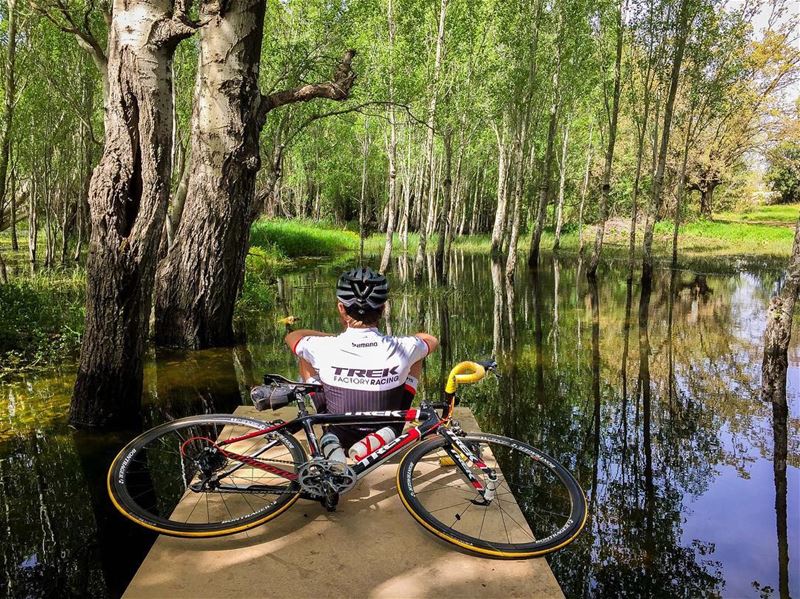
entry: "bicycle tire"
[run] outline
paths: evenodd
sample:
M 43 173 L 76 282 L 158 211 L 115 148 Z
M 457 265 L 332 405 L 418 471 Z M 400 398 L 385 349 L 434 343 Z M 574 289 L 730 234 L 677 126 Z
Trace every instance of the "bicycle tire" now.
M 183 523 L 174 517 L 182 501 L 191 497 L 189 485 L 195 475 L 187 472 L 186 467 L 193 461 L 180 450 L 175 459 L 176 447 L 171 442 L 180 443 L 183 436 L 191 435 L 193 430 L 214 430 L 229 437 L 269 426 L 265 422 L 231 415 L 202 415 L 175 420 L 150 429 L 129 442 L 114 459 L 108 471 L 107 489 L 113 505 L 126 517 L 144 527 L 166 535 L 184 537 L 214 537 L 237 533 L 272 520 L 294 504 L 300 494 L 298 481 L 289 481 L 282 492 L 274 492 L 277 498 L 255 510 L 247 497 L 269 496 L 267 492 L 259 494 L 242 489 L 240 504 L 246 504 L 245 512 L 253 508 L 251 513 L 235 517 L 224 497 L 230 493 L 205 494 L 205 509 L 211 521 L 211 513 L 219 512 L 220 499 L 231 518 L 224 517 L 214 522 L 189 522 L 203 496 Z M 306 460 L 306 451 L 292 435 L 277 431 L 253 438 L 271 446 L 264 451 L 275 453 L 271 448 L 282 446 L 286 451 L 286 460 L 279 460 L 287 469 L 290 464 L 295 473 Z M 151 472 L 147 449 L 162 452 L 166 459 L 159 458 Z M 152 507 L 148 508 L 139 497 L 148 498 L 151 490 L 155 499 Z M 158 503 L 157 488 L 169 496 Z M 238 473 L 235 478 L 256 482 L 253 474 L 250 479 Z M 210 506 L 209 496 L 216 499 Z M 227 447 L 237 450 L 235 443 Z M 242 464 L 235 460 L 226 464 Z M 268 462 L 273 458 L 260 458 Z
M 527 444 L 506 437 L 476 432 L 462 437 L 463 442 L 482 445 L 494 444 L 500 448 L 482 457 L 488 464 L 496 453 L 517 452 L 550 474 L 567 493 L 570 507 L 564 523 L 556 532 L 539 537 L 523 509 L 532 510 L 531 499 L 524 491 L 513 492 L 500 458 L 490 466 L 497 469 L 513 498 L 499 503 L 499 495 L 489 506 L 496 504 L 505 528 L 508 510 L 519 509 L 525 521 L 520 524 L 512 515 L 510 519 L 519 524 L 521 530 L 526 527 L 530 541 L 513 542 L 509 535 L 506 543 L 481 538 L 490 507 L 485 507 L 478 537 L 455 529 L 466 521 L 465 515 L 479 495 L 460 472 L 453 478 L 462 479 L 464 489 L 445 483 L 447 472 L 454 473 L 454 467 L 438 465 L 430 459 L 451 447 L 450 442 L 442 436 L 428 440 L 411 449 L 404 457 L 398 468 L 396 482 L 402 502 L 411 515 L 425 528 L 438 537 L 467 551 L 497 558 L 515 559 L 536 557 L 558 550 L 574 540 L 584 527 L 587 518 L 586 499 L 581 487 L 570 473 L 550 456 Z M 449 525 L 434 513 L 457 507 L 448 505 L 431 511 L 420 500 L 422 494 L 433 493 L 427 497 L 443 492 L 445 488 L 451 488 L 462 494 L 462 500 L 468 507 Z M 518 470 L 525 477 L 524 469 L 516 468 L 514 476 Z M 468 499 L 470 490 L 475 497 Z M 505 461 L 511 469 L 507 455 Z M 428 460 L 423 468 L 422 460 Z M 439 484 L 442 489 L 433 486 Z

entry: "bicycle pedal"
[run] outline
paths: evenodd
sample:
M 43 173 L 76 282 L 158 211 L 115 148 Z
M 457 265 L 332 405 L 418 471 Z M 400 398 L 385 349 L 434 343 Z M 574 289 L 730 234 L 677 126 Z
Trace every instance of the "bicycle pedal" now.
M 439 458 L 439 462 L 440 466 L 445 467 L 450 467 L 455 466 L 455 462 L 452 457 L 447 456 L 445 457 L 441 457 Z

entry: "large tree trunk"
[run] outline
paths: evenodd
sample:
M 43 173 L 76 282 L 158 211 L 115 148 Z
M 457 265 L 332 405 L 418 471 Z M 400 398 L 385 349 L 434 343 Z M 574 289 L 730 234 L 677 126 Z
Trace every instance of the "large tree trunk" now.
M 708 181 L 704 181 L 697 187 L 701 193 L 700 200 L 700 213 L 701 217 L 710 220 L 713 218 L 713 195 L 716 187 L 719 183 L 714 179 Z
M 767 324 L 764 340 L 764 355 L 762 365 L 762 400 L 772 403 L 773 419 L 773 468 L 775 487 L 775 503 L 779 569 L 779 589 L 781 597 L 789 597 L 787 521 L 787 489 L 786 471 L 787 463 L 787 431 L 788 409 L 786 389 L 787 385 L 788 355 L 794 309 L 800 286 L 800 219 L 796 227 L 792 256 L 782 290 L 771 300 L 767 314 Z
M 103 156 L 93 175 L 89 199 L 92 229 L 87 268 L 86 323 L 69 421 L 76 426 L 106 426 L 127 424 L 139 412 L 143 378 L 143 352 L 150 310 L 157 251 L 164 220 L 169 189 L 171 144 L 170 116 L 172 103 L 170 65 L 178 41 L 194 31 L 179 11 L 173 17 L 173 2 L 166 0 L 117 0 L 114 5 L 108 44 L 109 89 L 105 119 L 105 144 Z
M 157 344 L 193 348 L 226 345 L 233 343 L 233 310 L 242 283 L 249 238 L 249 228 L 254 216 L 255 179 L 260 163 L 259 134 L 269 111 L 283 105 L 322 97 L 334 100 L 346 100 L 355 77 L 351 67 L 355 51 L 346 51 L 331 82 L 304 85 L 262 96 L 257 86 L 265 5 L 259 0 L 234 0 L 222 6 L 218 3 L 202 3 L 201 10 L 200 54 L 198 68 L 199 83 L 192 123 L 189 185 L 183 216 L 167 256 L 159 266 L 157 283 L 155 337 Z
M 600 261 L 606 223 L 608 216 L 608 202 L 611 186 L 611 179 L 617 130 L 621 84 L 621 68 L 623 37 L 623 9 L 622 0 L 619 1 L 616 26 L 617 30 L 613 95 L 609 126 L 609 133 L 600 198 L 600 217 L 597 228 L 593 252 L 588 265 L 586 274 L 588 278 L 594 278 Z
M 190 174 L 184 209 L 171 248 L 159 267 L 157 282 L 155 340 L 160 345 L 194 348 L 231 344 L 233 340 L 232 318 L 235 301 L 241 285 L 248 242 L 251 206 L 255 193 L 255 180 L 259 165 L 259 136 L 261 124 L 256 119 L 261 98 L 257 80 L 265 4 L 259 0 L 238 0 L 229 4 L 224 12 L 218 3 L 203 3 L 200 20 L 206 22 L 199 32 L 198 83 L 192 120 Z

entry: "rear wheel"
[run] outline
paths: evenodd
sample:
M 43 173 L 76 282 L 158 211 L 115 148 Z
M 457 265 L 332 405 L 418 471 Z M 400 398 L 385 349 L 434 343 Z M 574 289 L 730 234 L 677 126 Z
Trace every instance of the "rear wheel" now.
M 293 436 L 279 431 L 223 445 L 218 442 L 266 428 L 266 422 L 228 415 L 203 415 L 176 420 L 147 431 L 129 443 L 117 456 L 109 469 L 108 490 L 113 503 L 125 516 L 143 526 L 168 535 L 194 537 L 220 536 L 248 529 L 270 520 L 289 508 L 298 499 L 300 488 L 295 475 L 305 460 L 305 451 Z
M 476 457 L 480 457 L 497 474 L 496 496 L 489 502 L 485 502 L 472 484 L 455 464 L 454 458 L 462 457 L 445 437 L 434 438 L 419 445 L 407 453 L 399 467 L 397 484 L 402 499 L 409 512 L 427 529 L 444 540 L 476 553 L 504 558 L 533 557 L 555 551 L 572 541 L 582 530 L 586 517 L 586 500 L 579 485 L 569 472 L 549 456 L 526 444 L 509 438 L 487 434 L 469 434 L 462 439 Z M 472 466 L 471 473 L 486 487 L 485 476 L 479 468 Z

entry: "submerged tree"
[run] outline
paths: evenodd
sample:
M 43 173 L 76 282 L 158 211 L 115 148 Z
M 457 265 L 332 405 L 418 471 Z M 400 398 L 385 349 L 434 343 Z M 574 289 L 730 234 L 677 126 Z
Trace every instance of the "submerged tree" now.
M 257 86 L 264 18 L 264 3 L 260 0 L 238 0 L 228 4 L 204 3 L 201 7 L 200 53 L 194 112 L 192 122 L 191 159 L 186 206 L 173 243 L 159 268 L 156 301 L 156 342 L 163 345 L 197 348 L 231 344 L 233 340 L 233 309 L 243 281 L 245 259 L 249 243 L 249 227 L 257 213 L 254 205 L 256 176 L 260 167 L 260 134 L 269 112 L 284 105 L 320 98 L 346 100 L 356 77 L 351 65 L 356 51 L 346 51 L 330 82 L 304 85 L 264 95 Z
M 103 156 L 93 175 L 89 198 L 92 226 L 87 272 L 86 327 L 83 337 L 77 377 L 71 407 L 70 421 L 77 426 L 98 426 L 127 423 L 139 410 L 143 377 L 143 353 L 151 304 L 158 246 L 164 222 L 170 177 L 172 89 L 170 66 L 177 43 L 194 32 L 195 26 L 185 15 L 185 3 L 166 0 L 116 0 L 110 25 L 108 45 L 108 94 L 106 100 L 105 130 L 106 142 Z

